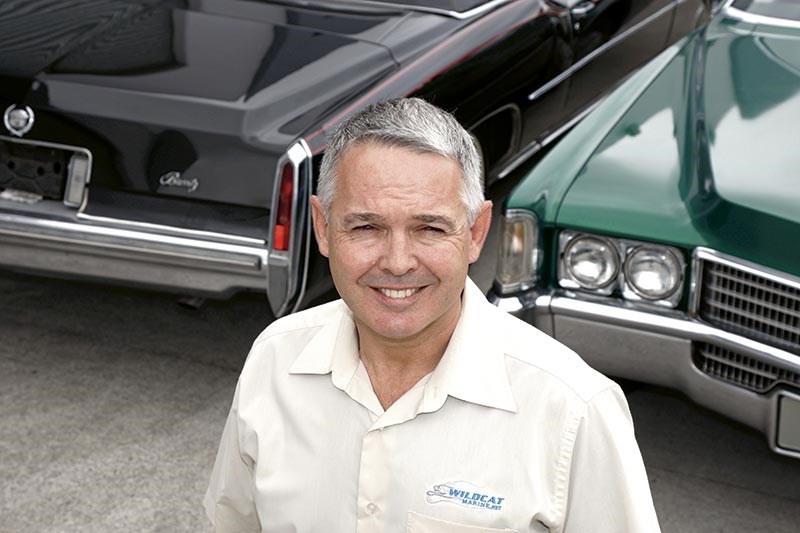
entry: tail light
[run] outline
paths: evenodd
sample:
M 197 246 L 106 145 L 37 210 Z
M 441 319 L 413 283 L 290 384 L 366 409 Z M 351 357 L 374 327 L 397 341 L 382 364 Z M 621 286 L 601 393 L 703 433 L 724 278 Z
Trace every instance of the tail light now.
M 294 183 L 294 166 L 289 161 L 283 166 L 278 193 L 277 211 L 276 220 L 273 232 L 273 248 L 278 251 L 288 251 L 289 247 L 291 232 Z
M 298 305 L 302 297 L 310 237 L 309 212 L 308 204 L 311 193 L 311 153 L 306 143 L 301 139 L 294 143 L 279 160 L 275 177 L 271 209 L 271 239 L 269 243 L 267 293 L 273 313 L 277 317 L 292 312 Z

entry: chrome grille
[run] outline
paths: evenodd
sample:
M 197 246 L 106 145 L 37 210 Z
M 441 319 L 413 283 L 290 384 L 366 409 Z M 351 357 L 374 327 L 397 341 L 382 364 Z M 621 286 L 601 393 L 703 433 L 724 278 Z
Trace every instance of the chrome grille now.
M 765 276 L 725 263 L 719 263 L 705 258 L 702 262 L 701 294 L 698 311 L 699 317 L 725 331 L 735 333 L 800 355 L 800 289 Z
M 703 372 L 712 376 L 748 389 L 758 393 L 764 393 L 779 383 L 800 386 L 800 373 L 792 372 L 757 360 L 734 351 L 706 343 L 695 343 L 693 356 L 695 366 Z

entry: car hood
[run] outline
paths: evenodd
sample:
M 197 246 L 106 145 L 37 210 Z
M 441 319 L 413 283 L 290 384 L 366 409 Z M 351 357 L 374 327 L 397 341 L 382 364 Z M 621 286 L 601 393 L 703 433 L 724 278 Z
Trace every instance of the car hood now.
M 690 247 L 705 246 L 791 273 L 800 274 L 800 250 L 794 245 L 800 238 L 800 156 L 794 131 L 800 119 L 800 32 L 768 30 L 718 17 L 707 29 L 687 39 L 680 47 L 667 52 L 673 57 L 659 65 L 659 72 L 640 84 L 639 89 L 602 133 L 603 138 L 589 156 L 583 159 L 553 219 L 559 225 Z
M 391 51 L 378 42 L 405 15 L 401 10 L 375 10 L 365 13 L 324 12 L 256 1 L 214 1 L 197 3 L 180 0 L 153 0 L 146 2 L 99 0 L 92 2 L 57 0 L 41 10 L 21 8 L 0 13 L 0 70 L 3 99 L 40 108 L 155 124 L 171 128 L 198 130 L 213 128 L 215 132 L 252 137 L 253 141 L 286 146 L 304 127 L 314 123 L 333 103 L 343 100 L 396 66 Z

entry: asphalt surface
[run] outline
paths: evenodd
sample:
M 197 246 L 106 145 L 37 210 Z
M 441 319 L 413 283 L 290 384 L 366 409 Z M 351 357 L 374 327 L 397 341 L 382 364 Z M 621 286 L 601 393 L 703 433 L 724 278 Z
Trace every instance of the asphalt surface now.
M 265 300 L 254 295 L 223 302 L 208 302 L 198 310 L 183 309 L 173 296 L 72 282 L 48 280 L 0 272 L 0 532 L 81 532 L 202 531 L 206 528 L 201 502 L 238 372 L 252 340 L 271 319 Z M 762 436 L 698 408 L 676 394 L 641 386 L 626 385 L 663 532 L 797 532 L 800 515 L 800 462 L 771 454 Z

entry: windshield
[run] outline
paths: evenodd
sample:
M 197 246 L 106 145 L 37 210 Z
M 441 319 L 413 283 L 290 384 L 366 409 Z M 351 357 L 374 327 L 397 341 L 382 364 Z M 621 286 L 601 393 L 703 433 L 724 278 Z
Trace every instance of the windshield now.
M 792 20 L 800 20 L 800 2 L 797 0 L 734 0 L 730 7 L 747 12 L 754 15 Z

